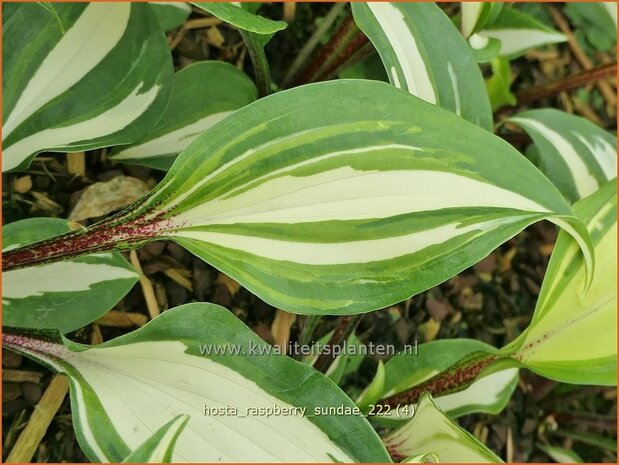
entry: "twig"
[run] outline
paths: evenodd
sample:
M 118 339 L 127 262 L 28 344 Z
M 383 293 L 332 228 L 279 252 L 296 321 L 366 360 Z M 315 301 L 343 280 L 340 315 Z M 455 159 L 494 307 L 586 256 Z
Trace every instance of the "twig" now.
M 184 26 L 181 26 L 176 35 L 171 39 L 169 39 L 169 43 L 168 48 L 169 46 L 170 51 L 174 50 L 180 43 L 183 39 L 187 32 L 187 30 Z
M 169 268 L 164 270 L 163 269 L 163 273 L 171 279 L 178 284 L 193 293 L 193 286 L 191 281 L 180 272 L 178 268 Z
M 306 62 L 308 58 L 320 41 L 321 39 L 336 20 L 340 13 L 346 7 L 346 2 L 336 2 L 329 12 L 324 18 L 323 22 L 315 31 L 310 38 L 299 52 L 297 56 L 291 65 L 282 83 L 282 87 L 286 88 L 288 84 L 296 75 L 302 65 Z
M 580 427 L 594 428 L 600 430 L 612 432 L 617 430 L 617 419 L 613 416 L 604 417 L 597 414 L 592 414 L 584 412 L 555 412 L 553 415 L 558 424 L 572 423 L 576 424 Z
M 124 328 L 129 328 L 135 326 L 144 326 L 148 321 L 148 317 L 142 313 L 132 312 L 123 312 L 116 310 L 111 310 L 97 320 L 96 323 L 101 326 Z
M 342 22 L 327 44 L 323 47 L 317 55 L 304 70 L 299 78 L 295 81 L 295 85 L 310 83 L 318 80 L 326 75 L 325 71 L 331 69 L 335 69 L 343 63 L 351 56 L 364 46 L 368 39 L 357 27 L 351 13 Z
M 512 430 L 511 425 L 510 425 L 507 430 L 506 445 L 506 462 L 509 463 L 513 463 L 514 453 L 514 449 L 513 434 Z
M 326 80 L 348 67 L 349 67 L 376 52 L 373 46 L 369 43 L 367 38 L 363 33 L 359 33 L 351 42 L 347 48 L 340 54 L 336 60 L 333 60 L 332 64 L 316 77 L 316 81 L 321 81 Z
M 28 382 L 39 383 L 43 375 L 42 373 L 23 370 L 3 369 L 2 372 L 2 382 Z
M 11 451 L 6 459 L 6 463 L 30 463 L 51 422 L 59 409 L 68 391 L 69 383 L 67 378 L 63 375 L 55 375 L 35 408 L 26 426 L 20 435 Z
M 295 17 L 296 11 L 296 3 L 294 2 L 287 2 L 283 3 L 283 19 L 288 23 L 289 23 L 293 22 Z
M 74 153 L 66 153 L 67 161 L 67 169 L 68 173 L 72 174 L 76 174 L 80 176 L 84 177 L 86 173 L 85 170 L 85 152 L 78 152 Z
M 148 277 L 144 274 L 135 250 L 130 251 L 130 260 L 140 277 L 140 283 L 145 299 L 150 318 L 153 319 L 160 314 L 159 306 L 155 296 L 154 290 L 151 282 Z
M 555 7 L 549 4 L 548 10 L 554 22 L 568 39 L 568 44 L 572 53 L 581 66 L 585 69 L 588 70 L 593 68 L 593 63 L 581 48 L 572 32 L 568 22 L 564 15 Z M 597 86 L 604 98 L 608 106 L 612 108 L 616 108 L 616 96 L 611 86 L 606 81 L 597 81 Z
M 611 77 L 616 76 L 617 70 L 617 62 L 614 62 L 590 69 L 587 69 L 554 82 L 549 83 L 544 85 L 527 89 L 518 93 L 517 98 L 518 105 L 523 105 L 540 99 L 558 94 L 561 92 L 587 85 L 587 84 Z
M 316 360 L 313 365 L 314 368 L 322 373 L 326 373 L 331 365 L 337 357 L 338 350 L 334 349 L 337 347 L 341 347 L 344 343 L 354 331 L 365 314 L 361 314 L 359 315 L 349 315 L 341 317 L 340 318 L 334 331 L 326 346 L 328 350 L 323 351 Z
M 291 328 L 296 319 L 296 315 L 277 309 L 276 314 L 271 327 L 271 333 L 274 339 L 275 344 L 281 349 L 281 353 L 286 354 L 290 337 Z
M 200 18 L 186 21 L 182 28 L 188 30 L 216 26 L 221 25 L 223 21 L 218 18 L 212 17 L 208 17 L 206 18 Z
M 91 345 L 95 345 L 102 344 L 104 341 L 102 333 L 98 324 L 97 323 L 93 323 L 91 327 L 90 342 Z

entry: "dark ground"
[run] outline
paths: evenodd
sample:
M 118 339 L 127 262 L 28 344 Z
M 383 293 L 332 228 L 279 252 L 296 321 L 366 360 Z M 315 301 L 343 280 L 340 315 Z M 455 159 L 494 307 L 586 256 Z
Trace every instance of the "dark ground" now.
M 464 337 L 479 339 L 499 347 L 514 339 L 528 325 L 556 236 L 555 226 L 539 222 L 502 246 L 485 260 L 439 286 L 390 308 L 366 314 L 356 332 L 362 341 L 402 345 L 418 340 L 420 344 L 433 339 Z M 588 462 L 616 462 L 616 389 L 566 385 L 549 381 L 522 369 L 520 382 L 508 407 L 499 415 L 468 415 L 460 423 L 503 457 L 518 462 L 551 461 L 535 444 L 545 442 L 575 450 Z M 194 301 L 214 302 L 230 309 L 267 341 L 274 342 L 272 328 L 276 310 L 175 244 L 155 242 L 138 251 L 138 257 L 144 271 L 153 284 L 158 305 L 163 310 Z M 163 175 L 158 171 L 110 163 L 101 149 L 85 154 L 85 171 L 68 164 L 66 155 L 42 154 L 26 173 L 3 175 L 3 221 L 8 222 L 35 216 L 67 217 L 84 189 L 95 182 L 108 180 L 122 174 L 140 179 L 152 187 Z M 5 351 L 3 355 L 3 367 L 41 373 L 41 381 L 3 382 L 3 459 L 8 454 L 50 380 L 50 373 L 35 363 Z M 178 69 L 196 60 L 217 59 L 241 64 L 251 76 L 251 65 L 244 54 L 239 34 L 224 24 L 213 28 L 190 29 L 182 37 L 177 30 L 169 33 Z M 293 26 L 275 36 L 267 48 L 276 83 L 315 28 L 316 21 L 330 9 L 330 4 L 297 4 Z M 518 90 L 555 80 L 579 70 L 568 46 L 564 44 L 532 53 L 511 63 L 517 78 L 512 88 Z M 535 106 L 553 107 L 584 116 L 611 130 L 615 127 L 615 109 L 592 85 L 535 102 Z M 76 442 L 72 428 L 68 397 L 40 445 L 34 459 L 40 462 L 78 462 L 87 461 Z M 148 313 L 142 288 L 138 284 L 116 307 L 110 317 L 73 334 L 71 338 L 84 342 L 108 340 L 135 328 L 122 314 L 142 314 L 141 321 L 146 321 Z M 359 372 L 343 380 L 348 390 L 361 389 L 373 378 L 377 359 L 363 361 Z M 319 338 L 334 327 L 335 317 L 323 317 L 314 333 Z M 263 7 L 264 14 L 276 20 L 282 16 L 282 4 L 270 4 Z M 289 331 L 291 339 L 295 341 L 307 319 L 298 316 Z M 615 60 L 614 54 L 590 52 L 595 63 Z M 526 136 L 505 136 L 521 150 L 528 144 Z M 219 46 L 218 32 L 224 37 L 224 44 Z M 442 5 L 448 10 L 456 10 L 456 5 Z M 201 18 L 201 13 L 193 13 L 190 19 Z M 507 112 L 502 111 L 495 116 L 499 119 Z

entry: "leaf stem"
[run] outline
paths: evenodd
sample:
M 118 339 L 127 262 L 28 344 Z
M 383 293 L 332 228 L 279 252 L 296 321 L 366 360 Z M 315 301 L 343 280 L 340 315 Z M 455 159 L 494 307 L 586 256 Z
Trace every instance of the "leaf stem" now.
M 269 64 L 265 54 L 263 44 L 257 34 L 239 29 L 239 31 L 246 46 L 252 63 L 257 86 L 260 96 L 263 97 L 270 94 L 271 90 L 271 78 Z
M 357 28 L 351 13 L 342 22 L 327 44 L 323 47 L 317 55 L 304 70 L 294 84 L 299 85 L 326 79 L 332 74 L 332 72 L 339 68 L 361 49 L 368 41 L 367 37 Z
M 447 369 L 416 386 L 386 398 L 378 402 L 378 404 L 394 407 L 400 405 L 407 405 L 416 403 L 424 392 L 429 392 L 434 396 L 447 394 L 460 391 L 471 385 L 482 371 L 499 358 L 497 355 L 483 352 L 476 352 L 462 359 Z
M 129 250 L 137 248 L 150 240 L 169 225 L 169 221 L 161 216 L 146 220 L 144 217 L 133 217 L 132 212 L 122 212 L 88 228 L 76 230 L 31 244 L 6 251 L 2 255 L 2 270 L 6 271 L 70 259 L 91 253 L 115 250 Z
M 347 4 L 344 2 L 334 3 L 334 4 L 328 14 L 324 18 L 323 22 L 315 31 L 300 51 L 290 67 L 282 83 L 282 87 L 286 88 L 290 81 L 294 78 L 301 67 L 308 59 L 312 52 L 319 43 L 321 39 L 327 32 Z
M 558 94 L 561 92 L 569 90 L 615 76 L 617 72 L 617 62 L 602 65 L 598 67 L 581 71 L 554 82 L 524 90 L 517 94 L 517 101 L 518 105 L 524 105 L 536 101 L 540 99 Z
M 326 345 L 328 349 L 322 352 L 318 357 L 313 365 L 314 368 L 324 374 L 328 371 L 329 368 L 337 357 L 338 350 L 335 350 L 335 347 L 341 347 L 344 343 L 354 331 L 365 314 L 360 314 L 358 315 L 348 315 L 340 317 L 332 335 Z

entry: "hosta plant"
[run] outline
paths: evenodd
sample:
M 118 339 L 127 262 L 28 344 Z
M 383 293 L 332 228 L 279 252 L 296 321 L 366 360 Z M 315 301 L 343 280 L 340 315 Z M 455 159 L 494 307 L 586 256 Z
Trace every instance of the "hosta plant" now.
M 526 48 L 562 40 L 516 10 L 488 4 L 462 7 L 462 33 L 435 3 L 353 3 L 351 14 L 380 56 L 390 83 L 359 79 L 340 79 L 281 90 L 272 79 L 264 47 L 287 24 L 258 15 L 259 4 L 196 4 L 96 3 L 6 4 L 3 9 L 3 171 L 25 171 L 38 153 L 104 150 L 112 162 L 143 165 L 167 172 L 149 194 L 117 213 L 87 227 L 59 218 L 33 218 L 7 223 L 3 229 L 3 347 L 29 357 L 70 379 L 73 424 L 79 444 L 90 460 L 97 462 L 231 461 L 306 462 L 472 461 L 499 462 L 501 458 L 455 422 L 457 417 L 474 412 L 499 413 L 510 399 L 522 367 L 563 383 L 616 385 L 616 142 L 614 136 L 577 117 L 554 110 L 532 110 L 513 115 L 506 123 L 523 127 L 535 142 L 525 156 L 494 133 L 494 120 L 474 41 L 497 42 L 496 55 L 513 56 L 513 29 L 539 28 Z M 315 320 L 327 314 L 348 317 L 385 308 L 438 285 L 476 263 L 529 226 L 545 219 L 561 229 L 529 328 L 501 349 L 473 339 L 436 340 L 379 364 L 374 380 L 356 397 L 336 384 L 360 362 L 345 354 L 335 358 L 329 370 L 315 370 L 321 356 L 297 360 L 277 353 L 225 307 L 196 301 L 166 311 L 139 329 L 96 346 L 77 343 L 72 332 L 97 320 L 121 299 L 141 277 L 122 254 L 159 239 L 174 242 L 230 277 L 271 306 Z M 249 53 L 255 82 L 234 66 L 216 61 L 198 62 L 175 71 L 163 32 L 181 26 L 192 11 L 203 10 L 238 29 Z M 35 41 L 27 31 L 40 31 Z

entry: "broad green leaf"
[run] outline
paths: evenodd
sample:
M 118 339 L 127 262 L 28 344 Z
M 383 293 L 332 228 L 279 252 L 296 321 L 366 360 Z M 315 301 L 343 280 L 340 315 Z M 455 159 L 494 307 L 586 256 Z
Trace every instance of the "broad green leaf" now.
M 537 444 L 537 447 L 549 456 L 557 463 L 584 463 L 584 461 L 575 451 L 561 447 L 544 444 Z
M 587 119 L 553 109 L 527 110 L 508 120 L 524 128 L 536 144 L 538 159 L 533 161 L 570 201 L 574 202 L 595 192 L 607 181 L 616 177 L 617 165 L 617 143 L 616 136 L 600 128 Z
M 364 79 L 368 79 L 388 82 L 389 80 L 384 67 L 380 58 L 377 54 L 373 54 L 368 57 L 342 70 L 339 74 L 339 78 Z
M 3 36 L 5 40 L 3 49 L 2 112 L 3 116 L 2 163 L 4 171 L 26 169 L 34 156 L 41 151 L 71 152 L 88 150 L 113 145 L 131 143 L 144 136 L 160 117 L 168 102 L 171 88 L 172 62 L 164 37 L 153 13 L 148 5 L 138 3 L 113 2 L 109 3 L 7 3 L 3 9 Z
M 528 329 L 512 344 L 504 350 L 532 370 L 544 376 L 564 382 L 579 384 L 616 385 L 617 379 L 617 331 L 617 214 L 616 181 L 609 181 L 597 192 L 577 202 L 573 211 L 587 223 L 595 249 L 596 268 L 591 288 L 584 296 L 581 291 L 584 278 L 584 266 L 576 244 L 566 234 L 560 234 L 549 264 L 532 321 Z
M 112 151 L 110 157 L 117 160 L 168 170 L 177 155 L 183 150 L 200 134 L 236 110 L 257 99 L 257 90 L 252 81 L 242 72 L 230 64 L 217 61 L 206 61 L 193 64 L 176 73 L 170 102 L 160 121 L 144 138 L 129 146 L 118 147 Z
M 498 57 L 490 60 L 492 73 L 491 77 L 486 80 L 486 85 L 493 112 L 506 105 L 514 106 L 517 102 L 515 95 L 511 92 L 510 88 L 513 80 L 510 63 L 506 58 Z
M 385 377 L 384 388 L 379 398 L 386 398 L 420 384 L 445 370 L 466 356 L 476 352 L 485 352 L 492 353 L 497 352 L 495 348 L 480 341 L 469 339 L 443 339 L 419 345 L 417 354 L 399 354 L 390 359 L 385 366 Z M 518 369 L 512 368 L 481 376 L 467 388 L 459 392 L 435 397 L 434 402 L 451 417 L 456 417 L 475 412 L 481 412 L 495 414 L 500 413 L 509 401 L 518 381 Z
M 436 454 L 440 462 L 448 462 L 465 463 L 469 462 L 484 463 L 502 463 L 501 459 L 469 433 L 460 427 L 451 419 L 441 411 L 429 394 L 424 394 L 419 401 L 416 411 L 412 419 L 400 428 L 386 436 L 383 440 L 391 456 L 396 460 L 407 457 L 428 454 Z
M 133 286 L 139 279 L 138 274 L 119 252 L 86 255 L 69 261 L 51 263 L 34 267 L 2 272 L 2 310 L 3 324 L 9 326 L 35 328 L 56 328 L 65 333 L 83 327 L 100 317 L 114 306 Z M 2 233 L 3 252 L 15 248 L 67 232 L 79 226 L 66 220 L 51 218 L 33 218 L 16 222 L 3 226 Z
M 506 57 L 515 58 L 525 53 L 527 50 L 545 45 L 563 42 L 567 40 L 566 36 L 550 28 L 533 17 L 509 7 L 504 7 L 496 20 L 490 25 L 477 33 L 482 37 L 498 39 L 501 43 L 500 55 Z
M 354 403 L 329 379 L 305 364 L 280 355 L 269 354 L 270 347 L 226 309 L 212 304 L 194 303 L 168 310 L 138 330 L 97 346 L 78 345 L 65 339 L 62 344 L 4 332 L 4 345 L 43 362 L 70 377 L 73 422 L 80 445 L 93 462 L 118 462 L 138 447 L 158 429 L 182 413 L 190 416 L 189 422 L 178 438 L 173 456 L 173 462 L 388 462 L 389 458 L 379 438 L 368 422 L 360 414 L 340 415 L 320 414 L 325 407 L 355 408 Z
M 175 29 L 183 24 L 187 19 L 191 12 L 191 8 L 189 4 L 185 2 L 177 2 L 173 1 L 171 2 L 149 2 L 150 5 L 163 31 L 169 31 Z
M 474 34 L 467 39 L 477 63 L 487 63 L 492 61 L 500 55 L 501 43 L 498 39 L 484 37 L 478 34 Z M 494 103 L 491 95 L 490 97 L 491 106 Z
M 172 239 L 240 283 L 273 306 L 304 314 L 352 314 L 386 307 L 434 286 L 475 263 L 533 222 L 548 218 L 576 236 L 591 264 L 590 245 L 585 226 L 574 216 L 562 195 L 532 164 L 505 141 L 449 112 L 384 83 L 373 81 L 339 80 L 299 87 L 264 98 L 241 109 L 210 128 L 181 153 L 163 181 L 143 200 L 122 214 L 94 226 L 82 236 L 66 242 L 66 247 L 102 248 L 133 247 L 153 239 Z M 25 256 L 54 254 L 54 244 L 42 244 L 39 251 L 18 250 L 5 257 L 5 264 Z
M 617 3 L 615 2 L 601 2 L 601 5 L 606 9 L 608 14 L 615 25 L 616 28 L 617 26 Z
M 614 49 L 617 39 L 617 35 L 616 12 L 617 4 L 613 3 L 609 5 L 601 2 L 568 2 L 564 10 L 570 21 L 576 27 L 578 32 L 582 31 L 589 45 L 599 51 L 605 52 Z
M 249 10 L 240 3 L 228 2 L 190 2 L 193 4 L 222 20 L 242 30 L 269 37 L 273 34 L 288 27 L 286 21 L 274 21 L 255 14 Z
M 468 45 L 451 21 L 435 3 L 425 3 L 353 2 L 352 7 L 355 21 L 359 27 L 371 40 L 379 54 L 392 84 L 430 103 L 443 107 L 488 130 L 492 129 L 492 115 L 481 72 Z
M 467 38 L 482 29 L 492 24 L 498 17 L 504 5 L 503 3 L 497 2 L 461 2 L 461 24 L 462 34 Z
M 379 398 L 384 389 L 385 371 L 383 362 L 379 360 L 376 373 L 372 381 L 363 391 L 356 401 L 356 403 L 362 412 L 367 415 L 370 411 L 371 405 L 374 405 Z
M 171 463 L 174 448 L 177 440 L 180 434 L 186 426 L 189 419 L 189 415 L 179 415 L 160 428 L 129 455 L 122 463 Z

